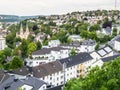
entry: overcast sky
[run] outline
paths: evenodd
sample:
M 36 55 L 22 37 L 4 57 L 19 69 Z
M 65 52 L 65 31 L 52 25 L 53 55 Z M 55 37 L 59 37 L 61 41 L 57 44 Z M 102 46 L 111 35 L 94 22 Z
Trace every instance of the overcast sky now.
M 62 14 L 75 11 L 84 11 L 89 10 L 106 9 L 114 9 L 114 4 L 115 0 L 0 0 L 0 14 L 4 14 L 21 15 L 43 15 L 58 14 Z M 120 5 L 120 0 L 117 0 L 118 4 L 117 2 L 117 9 L 120 9 L 119 3 Z

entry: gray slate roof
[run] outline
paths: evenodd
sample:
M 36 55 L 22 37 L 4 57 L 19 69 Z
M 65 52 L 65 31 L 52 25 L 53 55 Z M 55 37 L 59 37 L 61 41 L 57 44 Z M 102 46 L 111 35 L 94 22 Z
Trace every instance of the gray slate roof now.
M 58 47 L 55 47 L 51 48 L 44 48 L 40 50 L 33 52 L 32 55 L 43 55 L 48 54 L 52 51 L 57 51 L 64 50 L 66 48 Z
M 119 42 L 120 42 L 120 37 L 115 40 Z
M 80 53 L 74 56 L 69 57 L 64 59 L 59 60 L 61 64 L 67 63 L 66 64 L 67 69 L 68 68 L 74 66 L 74 65 L 78 65 L 79 64 L 93 59 L 90 55 L 89 53 L 85 52 L 84 53 Z
M 120 54 L 112 56 L 109 57 L 103 58 L 102 59 L 103 62 L 107 62 L 113 60 L 118 57 L 120 56 Z
M 36 78 L 32 77 L 28 77 L 25 79 L 16 79 L 15 76 L 12 76 L 9 78 L 4 82 L 0 85 L 0 90 L 5 90 L 5 88 L 8 88 L 8 90 L 17 90 L 17 89 L 25 84 L 33 87 L 33 89 L 31 90 L 37 90 L 43 85 L 47 83 L 43 82 L 45 81 L 39 80 Z
M 32 68 L 33 74 L 35 77 L 40 78 L 45 76 L 50 75 L 56 72 L 58 72 L 62 70 L 62 64 L 59 63 L 61 62 L 56 61 L 55 62 L 51 62 L 46 64 L 40 65 Z
M 17 75 L 21 75 L 25 76 L 31 73 L 30 68 L 25 66 L 24 67 L 10 71 L 10 73 L 17 74 Z

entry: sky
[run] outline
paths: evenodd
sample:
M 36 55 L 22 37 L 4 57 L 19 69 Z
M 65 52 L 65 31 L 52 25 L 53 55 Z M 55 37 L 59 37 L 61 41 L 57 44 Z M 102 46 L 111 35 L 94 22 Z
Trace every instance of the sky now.
M 99 10 L 105 9 L 110 10 L 115 8 L 115 3 L 114 5 L 115 0 L 0 0 L 0 14 L 6 14 L 15 15 L 24 16 L 39 15 L 43 15 L 60 14 L 64 14 L 69 13 L 75 11 L 81 11 L 94 10 L 101 9 Z M 120 0 L 117 0 L 117 9 L 120 9 L 119 3 L 120 5 Z

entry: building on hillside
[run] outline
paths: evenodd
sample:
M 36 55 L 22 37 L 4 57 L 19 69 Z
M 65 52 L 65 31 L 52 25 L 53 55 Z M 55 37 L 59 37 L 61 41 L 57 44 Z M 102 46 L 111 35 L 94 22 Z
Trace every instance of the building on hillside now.
M 60 40 L 52 40 L 48 42 L 48 46 L 51 47 L 56 47 L 60 45 Z
M 72 41 L 82 41 L 83 39 L 78 35 L 71 35 L 67 38 L 70 39 Z
M 92 65 L 92 62 L 94 62 L 94 60 L 90 55 L 89 53 L 79 53 L 81 54 L 77 54 L 77 55 L 66 58 L 52 62 L 46 63 L 47 64 L 42 64 L 38 66 L 29 68 L 27 67 L 26 67 L 19 69 L 13 70 L 11 73 L 11 75 L 15 75 L 17 77 L 21 78 L 21 76 L 25 76 L 25 77 L 29 75 L 33 76 L 39 79 L 44 81 L 49 85 L 54 86 L 58 86 L 63 84 L 69 80 L 73 78 L 76 78 L 80 76 L 84 76 L 86 75 L 88 70 L 86 69 Z
M 49 62 L 51 63 L 44 64 L 34 67 L 33 67 L 32 71 L 33 69 L 33 76 L 35 76 L 37 78 L 46 82 L 50 85 L 57 86 L 64 84 L 64 80 L 66 82 L 71 79 L 73 78 L 77 78 L 77 77 L 86 75 L 87 71 L 87 68 L 92 64 L 90 63 L 94 60 L 93 59 L 90 55 L 91 54 L 85 53 L 81 53 L 75 56 L 59 60 L 54 62 Z M 78 67 L 81 66 L 82 63 L 83 67 Z
M 5 81 L 1 83 L 0 88 L 0 90 L 20 90 L 18 89 L 22 90 L 20 89 L 25 90 L 45 90 L 47 85 L 44 81 L 40 80 L 39 80 L 36 78 L 29 76 L 27 76 L 27 77 L 23 79 L 19 79 L 14 76 L 9 76 L 9 78 L 5 78 L 7 79 Z
M 72 49 L 73 47 L 75 49 L 77 53 L 84 52 L 93 52 L 95 50 L 96 42 L 93 40 L 89 39 L 81 42 L 75 41 L 71 42 L 73 43 L 68 44 L 64 44 L 60 45 L 61 47 L 66 48 Z
M 116 35 L 118 36 L 115 36 L 112 40 L 107 43 L 109 46 L 115 49 L 115 41 L 119 39 L 120 37 L 120 35 Z
M 114 49 L 118 51 L 120 51 L 120 37 L 116 39 L 115 42 Z
M 60 59 L 69 57 L 70 51 L 72 50 L 65 48 L 63 48 L 58 46 L 58 47 L 47 48 L 43 48 L 40 50 L 33 52 L 32 55 L 33 59 L 40 59 L 41 61 L 41 57 L 43 59 L 46 59 L 50 61 L 50 62 L 53 61 Z
M 105 63 L 103 62 L 107 62 L 113 60 L 118 57 L 120 56 L 120 54 L 116 54 L 118 55 L 115 55 L 103 58 L 99 59 L 92 63 L 91 68 L 96 67 L 94 66 L 99 66 L 100 67 Z
M 6 47 L 6 42 L 5 38 L 0 38 L 0 50 L 4 50 L 7 46 Z
M 30 34 L 29 27 L 28 29 L 28 24 L 26 24 L 26 30 L 24 32 L 23 27 L 21 23 L 20 30 L 17 34 L 16 32 L 16 37 L 18 37 L 22 39 L 27 39 Z
M 113 50 L 108 46 L 104 47 L 96 51 L 91 52 L 91 56 L 95 59 L 98 60 L 98 59 L 107 57 L 112 56 L 114 55 L 115 51 Z

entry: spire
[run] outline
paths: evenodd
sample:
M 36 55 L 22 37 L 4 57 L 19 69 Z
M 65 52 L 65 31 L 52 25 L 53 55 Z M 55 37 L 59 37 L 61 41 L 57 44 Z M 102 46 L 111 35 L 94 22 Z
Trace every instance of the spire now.
M 26 25 L 26 33 L 29 33 L 28 22 Z
M 23 27 L 21 22 L 20 30 L 20 34 L 23 35 Z

